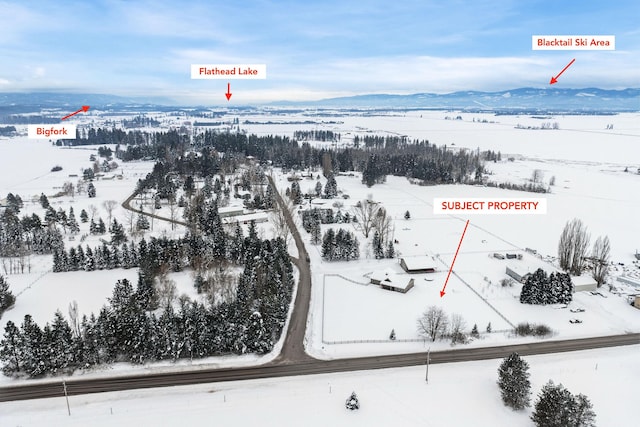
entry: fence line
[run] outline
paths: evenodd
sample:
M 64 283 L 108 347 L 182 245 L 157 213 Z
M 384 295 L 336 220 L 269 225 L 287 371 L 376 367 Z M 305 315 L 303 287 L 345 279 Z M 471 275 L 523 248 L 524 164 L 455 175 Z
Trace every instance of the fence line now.
M 460 276 L 456 272 L 452 270 L 452 274 L 455 276 L 466 286 L 486 304 L 497 314 L 509 325 L 513 328 L 516 326 L 512 323 L 485 298 Z M 440 258 L 440 254 L 437 254 L 436 256 L 440 262 L 446 266 L 446 263 Z
M 16 298 L 26 291 L 26 290 L 31 288 L 33 284 L 34 284 L 44 277 L 46 275 L 52 272 L 52 269 L 49 269 L 43 273 L 37 278 L 34 280 L 26 287 L 16 294 Z
M 331 345 L 350 344 L 367 344 L 390 343 L 399 343 L 422 342 L 426 343 L 432 341 L 423 339 L 417 338 L 419 339 L 397 339 L 393 340 L 389 339 L 372 339 L 350 340 L 326 341 L 323 339 L 323 344 Z M 488 335 L 492 333 L 500 333 L 513 332 L 509 329 L 503 329 L 501 330 L 496 330 L 489 333 L 481 333 L 480 336 Z

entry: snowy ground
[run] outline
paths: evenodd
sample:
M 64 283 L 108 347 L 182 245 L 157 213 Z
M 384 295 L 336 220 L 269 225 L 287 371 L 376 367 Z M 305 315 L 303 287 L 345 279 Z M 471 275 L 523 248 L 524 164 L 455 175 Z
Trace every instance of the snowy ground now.
M 640 275 L 640 270 L 632 263 L 640 228 L 635 216 L 640 206 L 640 175 L 636 174 L 637 141 L 640 136 L 640 121 L 637 113 L 612 116 L 557 116 L 542 121 L 558 122 L 560 130 L 515 130 L 515 125 L 539 126 L 542 120 L 526 116 L 499 116 L 438 111 L 418 111 L 412 112 L 333 117 L 313 116 L 314 124 L 241 124 L 246 120 L 278 122 L 273 116 L 242 116 L 240 128 L 259 134 L 283 134 L 292 136 L 295 130 L 331 130 L 342 133 L 342 144 L 352 143 L 354 135 L 403 135 L 453 147 L 501 151 L 504 161 L 486 164 L 493 182 L 526 182 L 537 168 L 545 185 L 555 176 L 551 194 L 534 196 L 548 198 L 548 215 L 526 216 L 474 216 L 469 218 L 432 215 L 434 197 L 531 197 L 530 193 L 469 186 L 415 186 L 403 178 L 388 177 L 387 182 L 367 189 L 357 176 L 338 176 L 338 187 L 351 198 L 339 200 L 346 212 L 354 203 L 369 196 L 382 203 L 394 219 L 396 250 L 400 255 L 437 254 L 441 270 L 433 275 L 416 275 L 416 286 L 407 295 L 393 294 L 371 285 L 361 286 L 347 280 L 366 283 L 370 272 L 390 268 L 400 271 L 397 262 L 373 260 L 360 232 L 352 229 L 363 243 L 360 262 L 322 262 L 318 247 L 307 245 L 311 258 L 314 284 L 309 329 L 309 351 L 319 357 L 336 357 L 359 354 L 390 353 L 424 350 L 424 342 L 399 342 L 416 339 L 415 319 L 430 304 L 442 305 L 448 314 L 462 314 L 469 328 L 476 322 L 481 332 L 490 321 L 495 332 L 470 345 L 488 345 L 514 341 L 501 331 L 509 326 L 487 302 L 513 323 L 524 321 L 549 323 L 559 338 L 640 331 L 640 311 L 627 306 L 624 294 L 636 291 L 629 287 L 618 295 L 602 291 L 607 298 L 580 293 L 571 307 L 585 307 L 582 325 L 569 325 L 570 312 L 549 307 L 529 307 L 518 304 L 519 286 L 502 290 L 497 283 L 503 278 L 506 262 L 489 258 L 489 253 L 530 247 L 545 255 L 555 255 L 558 238 L 565 223 L 577 216 L 587 225 L 593 238 L 607 234 L 611 240 L 613 261 L 617 264 L 615 274 Z M 97 215 L 108 221 L 103 201 L 115 200 L 118 204 L 112 215 L 128 228 L 132 216 L 119 205 L 153 166 L 152 162 L 121 163 L 117 171 L 124 179 L 96 180 L 97 198 L 83 196 L 53 198 L 65 181 L 77 182 L 83 168 L 91 167 L 89 157 L 98 147 L 58 148 L 47 142 L 18 138 L 0 140 L 0 197 L 11 191 L 21 195 L 26 203 L 22 213 L 45 215 L 36 198 L 42 193 L 47 194 L 54 209 L 74 207 L 77 220 L 81 210 L 95 206 Z M 6 277 L 18 298 L 16 306 L 1 319 L 19 321 L 29 311 L 40 324 L 50 320 L 57 308 L 66 314 L 68 304 L 75 299 L 82 313 L 96 312 L 105 302 L 117 280 L 126 277 L 136 281 L 136 270 L 117 270 L 89 273 L 49 273 L 51 257 L 31 257 L 31 273 Z M 452 275 L 444 300 L 438 294 L 467 218 L 472 220 L 455 267 L 462 280 Z M 178 236 L 185 231 L 180 226 L 173 230 L 167 223 L 155 220 L 148 235 Z M 385 340 L 394 328 L 399 340 L 393 343 L 325 345 L 324 341 Z M 177 283 L 178 293 L 195 297 L 188 271 L 171 277 Z M 290 184 L 281 173 L 274 172 L 281 193 Z M 310 115 L 281 116 L 282 121 L 305 121 Z M 303 192 L 315 187 L 315 178 L 300 181 Z M 272 231 L 269 223 L 260 224 L 261 236 L 270 237 Z M 99 245 L 99 237 L 89 235 L 82 245 Z M 61 172 L 49 172 L 55 164 L 64 167 Z M 403 220 L 405 210 L 411 211 L 411 220 Z M 88 224 L 81 224 L 81 234 L 88 233 Z M 444 120 L 461 114 L 463 120 Z M 85 285 L 87 275 L 91 278 L 91 288 Z M 159 213 L 170 217 L 166 206 Z M 67 239 L 67 246 L 81 243 Z M 604 129 L 612 123 L 615 129 Z
M 379 426 L 383 425 L 445 427 L 454 426 L 497 427 L 532 426 L 529 417 L 533 409 L 515 412 L 503 406 L 497 385 L 497 370 L 501 360 L 430 365 L 428 385 L 425 381 L 425 367 L 419 367 L 221 383 L 75 396 L 69 398 L 71 416 L 67 415 L 64 397 L 4 403 L 0 403 L 0 421 L 3 426 L 111 426 L 240 425 L 283 426 Z M 632 414 L 635 401 L 635 385 L 640 378 L 637 360 L 640 345 L 551 355 L 524 357 L 530 366 L 533 404 L 541 387 L 550 379 L 565 386 L 574 394 L 583 393 L 592 401 L 598 426 L 632 427 L 638 424 Z M 344 403 L 353 390 L 357 393 L 362 407 L 356 411 L 345 410 Z
M 640 312 L 628 305 L 626 296 L 634 289 L 612 294 L 605 285 L 600 291 L 603 296 L 580 292 L 566 309 L 519 304 L 520 284 L 503 289 L 499 284 L 510 261 L 491 258 L 494 252 L 523 253 L 523 264 L 553 266 L 523 251 L 529 246 L 543 255 L 554 255 L 562 228 L 572 218 L 581 218 L 591 232 L 593 241 L 599 235 L 608 235 L 612 243 L 612 260 L 629 264 L 628 271 L 636 271 L 633 255 L 640 228 L 634 218 L 640 203 L 635 195 L 640 191 L 640 176 L 596 165 L 565 165 L 555 162 L 545 162 L 545 174 L 556 174 L 557 183 L 568 182 L 563 187 L 553 186 L 551 194 L 537 195 L 547 199 L 550 208 L 547 215 L 504 216 L 500 215 L 446 216 L 433 214 L 433 199 L 443 197 L 531 197 L 531 193 L 472 186 L 417 186 L 400 177 L 387 177 L 387 182 L 368 188 L 362 185 L 358 176 L 338 176 L 338 188 L 351 197 L 344 202 L 343 212 L 349 211 L 356 202 L 369 197 L 381 203 L 394 219 L 394 238 L 398 240 L 396 249 L 400 256 L 434 255 L 439 263 L 439 273 L 413 275 L 416 286 L 406 294 L 396 294 L 367 284 L 370 272 L 390 269 L 403 274 L 397 260 L 374 260 L 362 234 L 352 225 L 338 225 L 355 232 L 361 242 L 361 259 L 356 262 L 328 262 L 321 259 L 319 246 L 310 245 L 306 231 L 302 233 L 307 240 L 314 275 L 308 349 L 317 357 L 328 358 L 356 355 L 424 350 L 424 344 L 417 339 L 416 320 L 429 305 L 440 305 L 448 315 L 457 314 L 463 316 L 469 330 L 476 323 L 481 333 L 491 321 L 493 332 L 472 345 L 500 344 L 513 339 L 502 331 L 511 328 L 504 318 L 514 325 L 522 322 L 543 323 L 553 328 L 555 338 L 581 337 L 640 331 Z M 540 168 L 541 161 L 493 162 L 490 167 L 507 177 L 510 168 L 520 174 L 520 178 L 511 177 L 512 182 L 530 177 L 533 169 Z M 454 268 L 459 277 L 450 277 L 445 298 L 439 296 L 467 218 L 471 222 Z M 303 179 L 300 183 L 303 193 L 315 186 L 315 180 Z M 397 342 L 386 342 L 392 329 L 397 333 Z M 569 311 L 574 308 L 585 308 L 585 312 L 578 315 Z M 584 323 L 576 325 L 568 321 L 579 317 Z M 409 209 L 412 219 L 404 220 L 404 214 Z M 449 343 L 441 342 L 436 347 L 448 347 Z M 337 225 L 323 225 L 323 230 Z M 417 340 L 412 344 L 401 340 Z

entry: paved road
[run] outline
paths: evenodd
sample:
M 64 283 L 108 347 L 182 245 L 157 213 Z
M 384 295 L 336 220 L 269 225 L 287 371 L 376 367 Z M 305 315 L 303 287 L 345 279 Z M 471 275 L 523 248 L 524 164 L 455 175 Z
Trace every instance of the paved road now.
M 265 378 L 353 371 L 425 365 L 427 353 L 410 354 L 341 359 L 330 361 L 315 360 L 308 357 L 305 361 L 281 363 L 274 362 L 263 366 L 240 368 L 213 369 L 184 372 L 126 376 L 87 380 L 77 379 L 67 380 L 68 395 L 74 395 L 123 390 L 186 385 Z M 623 335 L 556 341 L 543 341 L 527 344 L 479 348 L 463 348 L 430 353 L 431 364 L 501 358 L 515 351 L 522 355 L 545 354 L 626 345 L 640 345 L 640 333 Z M 62 380 L 52 383 L 38 384 L 34 383 L 0 388 L 0 401 L 23 400 L 28 399 L 63 396 Z
M 299 279 L 294 303 L 288 327 L 280 355 L 275 359 L 274 363 L 281 364 L 288 364 L 292 363 L 313 360 L 304 352 L 304 340 L 309 309 L 311 288 L 311 276 L 310 265 L 307 261 L 308 255 L 302 239 L 292 217 L 285 204 L 272 178 L 268 176 L 270 184 L 274 190 L 276 201 L 280 208 L 285 214 L 286 221 L 294 239 L 298 252 L 298 258 L 292 258 L 292 260 L 299 270 Z

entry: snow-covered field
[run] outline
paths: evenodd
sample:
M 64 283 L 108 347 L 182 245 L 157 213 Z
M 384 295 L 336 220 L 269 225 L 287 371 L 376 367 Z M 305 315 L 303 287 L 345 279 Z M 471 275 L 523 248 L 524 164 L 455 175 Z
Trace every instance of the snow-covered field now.
M 419 367 L 221 383 L 75 396 L 69 398 L 71 417 L 67 413 L 64 397 L 4 403 L 0 403 L 0 421 L 3 426 L 141 426 L 209 425 L 314 426 L 418 426 L 441 427 L 459 426 L 490 427 L 523 427 L 533 425 L 529 418 L 532 408 L 517 412 L 503 406 L 497 385 L 497 370 L 501 360 L 432 365 L 429 369 L 429 383 L 425 383 L 425 367 Z M 549 380 L 562 384 L 574 394 L 584 393 L 593 404 L 597 426 L 629 427 L 638 425 L 633 413 L 640 370 L 637 362 L 640 345 L 523 358 L 530 364 L 532 404 L 542 386 Z M 361 406 L 356 412 L 345 409 L 344 402 L 353 390 L 357 393 Z
M 541 119 L 524 116 L 504 116 L 436 111 L 416 111 L 407 113 L 363 114 L 356 116 L 312 116 L 313 124 L 243 124 L 244 120 L 265 121 L 305 121 L 311 116 L 300 114 L 287 116 L 245 115 L 240 119 L 241 129 L 260 134 L 283 134 L 291 136 L 296 129 L 340 131 L 343 145 L 351 143 L 355 135 L 403 135 L 453 147 L 501 151 L 503 161 L 487 164 L 491 181 L 524 183 L 539 169 L 545 186 L 554 177 L 550 194 L 534 195 L 548 200 L 547 215 L 434 216 L 432 199 L 443 197 L 527 197 L 532 193 L 460 185 L 419 187 L 402 178 L 389 176 L 386 182 L 367 189 L 357 176 L 338 176 L 338 189 L 351 197 L 342 200 L 344 213 L 359 200 L 369 197 L 381 203 L 393 218 L 397 254 L 403 256 L 430 254 L 438 263 L 438 273 L 415 275 L 415 287 L 404 295 L 354 283 L 368 283 L 371 272 L 387 269 L 402 272 L 396 260 L 374 260 L 361 232 L 348 225 L 362 243 L 360 261 L 327 263 L 321 259 L 319 247 L 310 245 L 305 232 L 313 273 L 312 307 L 308 332 L 308 351 L 319 357 L 337 357 L 356 354 L 389 353 L 424 350 L 425 344 L 417 340 L 416 319 L 429 305 L 439 305 L 449 314 L 461 314 L 469 329 L 476 323 L 481 333 L 491 321 L 493 331 L 470 345 L 492 345 L 514 340 L 502 331 L 521 321 L 547 323 L 559 338 L 640 331 L 640 311 L 629 306 L 623 294 L 635 292 L 631 287 L 618 295 L 603 287 L 601 296 L 578 294 L 569 308 L 579 307 L 587 309 L 580 316 L 584 323 L 576 326 L 567 321 L 576 316 L 567 309 L 525 306 L 518 303 L 519 285 L 502 289 L 498 283 L 504 277 L 506 261 L 488 257 L 495 251 L 523 252 L 524 247 L 535 248 L 541 255 L 555 255 L 561 230 L 568 220 L 579 217 L 590 230 L 593 239 L 606 234 L 611 240 L 613 262 L 617 263 L 615 272 L 640 276 L 640 270 L 633 263 L 640 227 L 635 214 L 640 210 L 640 178 L 636 156 L 640 129 L 639 114 L 622 114 L 614 116 L 561 116 L 542 119 L 559 124 L 560 130 L 515 129 L 515 125 L 540 126 Z M 74 207 L 77 219 L 82 209 L 96 208 L 96 215 L 108 220 L 103 201 L 114 200 L 118 203 L 112 215 L 128 228 L 132 216 L 119 206 L 154 165 L 150 162 L 121 163 L 115 173 L 123 179 L 96 180 L 97 198 L 89 199 L 86 195 L 52 197 L 66 181 L 76 182 L 83 169 L 92 166 L 89 157 L 98 147 L 58 148 L 47 142 L 18 138 L 0 140 L 0 196 L 10 191 L 21 195 L 26 203 L 22 213 L 44 213 L 36 198 L 42 193 L 47 194 L 54 209 Z M 58 308 L 65 314 L 69 303 L 76 300 L 82 314 L 96 312 L 106 301 L 117 279 L 125 278 L 136 281 L 136 270 L 116 270 L 88 273 L 49 273 L 51 257 L 33 257 L 31 273 L 6 277 L 17 297 L 16 306 L 2 317 L 3 325 L 8 319 L 18 322 L 29 311 L 40 324 L 50 320 Z M 439 294 L 466 220 L 471 221 L 454 269 L 459 276 L 451 276 L 444 299 Z M 171 276 L 181 293 L 195 298 L 188 271 Z M 179 235 L 185 231 L 156 220 L 151 235 Z M 326 344 L 331 341 L 386 340 L 394 328 L 398 339 L 395 343 Z M 280 171 L 273 170 L 280 192 L 290 185 Z M 303 193 L 315 187 L 316 179 L 300 181 Z M 89 235 L 82 245 L 99 245 L 99 237 Z M 272 226 L 261 223 L 261 235 L 269 238 Z M 64 167 L 60 172 L 49 172 L 55 164 Z M 81 224 L 80 234 L 88 233 L 88 224 Z M 165 206 L 158 213 L 170 216 Z M 450 347 L 446 341 L 433 346 Z M 459 115 L 463 120 L 444 120 Z M 408 209 L 412 219 L 403 219 Z M 81 242 L 67 241 L 67 247 Z

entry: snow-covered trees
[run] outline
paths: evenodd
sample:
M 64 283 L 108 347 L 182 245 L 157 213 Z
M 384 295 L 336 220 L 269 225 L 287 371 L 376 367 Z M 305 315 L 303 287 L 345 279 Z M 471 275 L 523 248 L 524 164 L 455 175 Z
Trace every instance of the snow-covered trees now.
M 573 286 L 570 276 L 565 273 L 552 273 L 548 276 L 542 269 L 538 269 L 527 278 L 520 295 L 520 302 L 528 304 L 539 304 L 543 305 L 560 303 L 567 304 L 572 301 L 573 295 Z
M 4 276 L 0 275 L 0 318 L 3 313 L 15 303 L 15 298 L 11 291 L 9 290 L 9 286 L 4 277 Z
M 360 406 L 359 401 L 355 392 L 352 392 L 352 393 L 346 401 L 345 404 L 346 409 L 353 410 L 358 410 Z
M 110 228 L 111 238 L 111 245 L 120 245 L 127 241 L 123 226 L 114 218 Z
M 89 198 L 95 198 L 96 196 L 96 189 L 93 183 L 94 182 L 90 182 L 87 187 L 87 194 Z
M 556 385 L 550 380 L 542 389 L 539 395 L 531 418 L 537 427 L 591 427 L 595 426 L 595 414 L 592 405 L 587 397 L 581 394 L 575 396 L 561 384 Z
M 54 271 L 67 271 L 71 269 L 93 269 L 140 266 L 139 280 L 136 289 L 126 280 L 119 280 L 108 303 L 97 316 L 84 317 L 79 326 L 71 327 L 59 312 L 52 322 L 41 328 L 28 315 L 20 328 L 14 324 L 8 325 L 0 345 L 0 356 L 6 374 L 24 373 L 32 377 L 90 367 L 96 364 L 122 360 L 140 363 L 153 360 L 201 357 L 218 354 L 253 352 L 264 353 L 270 351 L 281 335 L 287 316 L 294 280 L 292 265 L 283 239 L 259 240 L 254 224 L 246 238 L 240 233 L 232 238 L 228 252 L 237 251 L 238 262 L 246 259 L 245 272 L 238 286 L 220 290 L 222 297 L 210 299 L 210 303 L 205 305 L 182 298 L 169 298 L 166 292 L 164 302 L 159 301 L 161 296 L 155 278 L 165 275 L 169 270 L 178 271 L 202 250 L 213 251 L 212 235 L 200 236 L 204 245 L 197 243 L 195 252 L 189 247 L 199 239 L 190 236 L 176 240 L 162 238 L 142 239 L 138 245 L 123 243 L 120 247 L 106 244 L 93 248 L 60 248 L 54 255 Z M 222 275 L 213 275 L 214 286 L 201 277 L 200 287 L 222 286 Z M 161 314 L 154 312 L 160 307 Z M 238 247 L 233 243 L 238 238 Z
M 324 197 L 327 198 L 333 198 L 337 196 L 338 194 L 338 189 L 336 179 L 332 172 L 328 177 L 324 189 Z
M 498 370 L 499 377 L 498 384 L 504 404 L 515 410 L 521 410 L 529 406 L 530 396 L 529 366 L 527 362 L 520 357 L 517 353 L 512 353 L 503 360 Z
M 339 229 L 337 233 L 331 228 L 325 232 L 322 241 L 322 256 L 324 259 L 329 261 L 344 260 L 348 261 L 358 259 L 360 254 L 359 249 L 359 243 L 354 234 L 343 229 Z
M 558 255 L 560 267 L 573 275 L 579 276 L 583 269 L 589 243 L 590 237 L 586 227 L 581 220 L 575 218 L 571 221 L 566 223 L 560 238 L 558 249 Z

